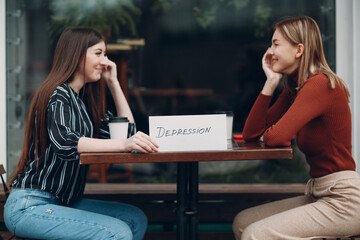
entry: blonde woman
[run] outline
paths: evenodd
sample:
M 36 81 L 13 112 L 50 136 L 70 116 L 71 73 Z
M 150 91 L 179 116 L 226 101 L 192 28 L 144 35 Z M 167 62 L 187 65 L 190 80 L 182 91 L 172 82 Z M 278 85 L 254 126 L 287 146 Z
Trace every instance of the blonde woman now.
M 348 102 L 349 92 L 346 85 L 329 67 L 324 56 L 321 39 L 321 34 L 317 24 L 312 18 L 305 16 L 283 19 L 275 25 L 275 31 L 272 38 L 272 45 L 265 53 L 262 62 L 263 68 L 267 79 L 247 119 L 243 132 L 244 140 L 249 141 L 262 141 L 269 146 L 289 146 L 296 135 L 297 143 L 300 149 L 305 155 L 310 168 L 310 174 L 311 178 L 306 185 L 305 195 L 270 203 L 245 210 L 239 213 L 235 218 L 233 224 L 233 230 L 237 240 L 306 239 L 344 237 L 360 233 L 360 178 L 355 169 L 355 163 L 351 154 L 351 114 Z M 283 76 L 286 80 L 285 88 L 274 104 L 270 108 L 270 102 L 274 92 Z

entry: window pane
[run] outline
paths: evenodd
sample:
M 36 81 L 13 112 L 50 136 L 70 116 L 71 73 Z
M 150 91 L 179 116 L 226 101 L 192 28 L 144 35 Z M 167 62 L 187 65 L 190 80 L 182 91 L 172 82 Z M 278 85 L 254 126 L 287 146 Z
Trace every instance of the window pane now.
M 22 145 L 27 111 L 33 93 L 48 74 L 56 41 L 62 30 L 69 25 L 87 25 L 95 28 L 104 34 L 111 43 L 117 43 L 125 39 L 143 39 L 145 44 L 126 51 L 109 51 L 109 56 L 119 64 L 124 59 L 127 65 L 127 73 L 119 72 L 119 77 L 124 76 L 128 98 L 140 131 L 148 132 L 148 116 L 153 115 L 213 113 L 217 111 L 232 111 L 234 115 L 234 133 L 241 133 L 246 118 L 265 81 L 265 77 L 261 67 L 261 58 L 269 45 L 273 31 L 272 24 L 283 16 L 298 15 L 309 15 L 317 21 L 322 32 L 325 55 L 331 68 L 335 71 L 335 0 L 275 0 L 269 1 L 251 0 L 156 0 L 152 1 L 138 0 L 129 1 L 45 0 L 28 1 L 20 0 L 6 0 L 7 22 L 7 82 L 8 154 L 8 171 L 12 172 L 17 164 Z M 303 156 L 296 149 L 293 161 L 262 161 L 222 162 L 200 163 L 200 177 L 202 182 L 219 182 L 304 181 L 308 177 L 307 168 Z M 136 181 L 162 182 L 175 181 L 176 165 L 165 164 L 135 164 Z M 109 101 L 109 109 L 115 110 Z M 111 171 L 119 171 L 114 166 Z

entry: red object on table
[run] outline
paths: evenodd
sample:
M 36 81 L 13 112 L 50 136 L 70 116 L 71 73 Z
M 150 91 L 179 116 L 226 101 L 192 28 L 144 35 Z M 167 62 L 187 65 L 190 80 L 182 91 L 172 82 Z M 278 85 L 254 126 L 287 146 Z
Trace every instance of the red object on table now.
M 234 134 L 233 137 L 236 142 L 244 142 L 243 135 L 241 134 Z

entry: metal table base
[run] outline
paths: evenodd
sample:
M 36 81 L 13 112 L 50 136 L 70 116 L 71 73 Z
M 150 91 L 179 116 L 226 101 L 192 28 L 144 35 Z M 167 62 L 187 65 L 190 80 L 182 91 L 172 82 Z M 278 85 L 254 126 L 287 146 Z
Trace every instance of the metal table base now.
M 177 240 L 198 240 L 198 208 L 198 182 L 199 184 L 198 175 L 198 162 L 179 162 L 177 172 L 177 236 Z

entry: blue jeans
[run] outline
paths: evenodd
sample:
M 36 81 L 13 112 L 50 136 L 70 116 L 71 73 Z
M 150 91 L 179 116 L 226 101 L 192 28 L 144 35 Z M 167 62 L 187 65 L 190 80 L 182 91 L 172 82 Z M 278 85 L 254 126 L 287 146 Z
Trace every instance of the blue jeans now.
M 5 204 L 4 213 L 5 223 L 9 231 L 18 236 L 39 239 L 60 239 L 83 240 L 88 239 L 99 240 L 101 239 L 112 240 L 141 240 L 145 233 L 147 225 L 147 219 L 143 212 L 139 209 L 130 205 L 119 203 L 85 199 L 81 199 L 69 206 L 64 206 L 50 193 L 37 190 L 27 189 L 18 189 L 14 188 L 11 193 Z

